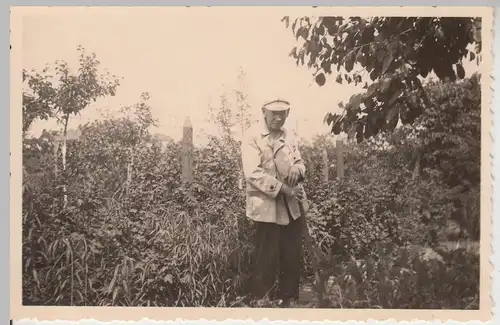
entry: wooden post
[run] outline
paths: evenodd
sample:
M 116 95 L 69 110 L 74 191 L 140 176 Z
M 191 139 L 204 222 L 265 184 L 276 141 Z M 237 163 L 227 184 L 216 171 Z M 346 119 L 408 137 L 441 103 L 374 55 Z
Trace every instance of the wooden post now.
M 336 143 L 337 167 L 337 176 L 338 178 L 342 178 L 344 175 L 344 169 L 343 144 L 341 140 L 337 140 Z
M 191 186 L 193 179 L 193 151 L 194 147 L 193 142 L 193 128 L 189 117 L 187 117 L 184 123 L 183 129 L 182 148 L 181 158 L 182 160 L 182 181 L 188 188 Z
M 329 180 L 329 166 L 328 153 L 326 149 L 327 148 L 323 149 L 323 180 L 324 182 L 328 182 Z

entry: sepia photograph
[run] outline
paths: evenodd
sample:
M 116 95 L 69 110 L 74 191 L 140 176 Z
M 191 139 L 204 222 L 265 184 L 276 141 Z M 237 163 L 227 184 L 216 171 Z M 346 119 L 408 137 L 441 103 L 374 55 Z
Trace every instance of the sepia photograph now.
M 434 315 L 436 311 L 472 311 L 472 319 L 491 317 L 490 274 L 491 174 L 490 170 L 491 88 L 492 11 L 486 7 L 435 8 L 235 7 L 21 7 L 17 9 L 16 40 L 11 43 L 17 59 L 10 72 L 16 80 L 16 116 L 11 135 L 17 134 L 16 186 L 17 200 L 11 214 L 12 238 L 14 290 L 19 319 L 30 307 L 32 318 L 50 307 L 212 307 L 222 313 L 231 310 L 297 310 L 296 314 L 310 310 L 352 310 L 349 319 L 377 318 L 368 311 L 403 310 L 400 317 L 419 318 L 418 310 Z M 108 318 L 126 317 L 107 309 Z M 132 309 L 147 318 L 150 309 Z

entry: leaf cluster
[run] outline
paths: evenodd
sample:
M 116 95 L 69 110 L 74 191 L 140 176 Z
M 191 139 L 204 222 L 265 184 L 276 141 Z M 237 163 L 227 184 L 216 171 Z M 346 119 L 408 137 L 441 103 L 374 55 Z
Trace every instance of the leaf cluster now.
M 46 120 L 54 117 L 66 124 L 70 116 L 78 114 L 90 104 L 100 98 L 108 96 L 114 96 L 120 84 L 120 79 L 110 73 L 100 74 L 99 69 L 100 63 L 95 53 L 87 54 L 83 46 L 78 46 L 78 68 L 76 72 L 72 71 L 67 61 L 56 61 L 52 66 L 48 65 L 41 71 L 23 69 L 22 77 L 25 88 L 23 92 L 23 132 L 26 132 L 36 119 Z
M 419 115 L 433 103 L 427 99 L 422 86 L 422 79 L 433 73 L 441 80 L 455 80 L 465 78 L 463 60 L 476 60 L 479 64 L 481 45 L 481 20 L 473 17 L 351 17 L 347 18 L 339 17 L 298 17 L 290 24 L 292 18 L 284 16 L 283 20 L 295 35 L 298 45 L 293 48 L 290 54 L 296 61 L 298 65 L 305 65 L 314 71 L 314 77 L 317 84 L 322 87 L 327 81 L 327 76 L 332 75 L 339 84 L 345 82 L 363 86 L 364 91 L 351 97 L 345 107 L 341 104 L 344 114 L 327 114 L 324 121 L 330 125 L 334 134 L 344 132 L 356 137 L 360 142 L 382 131 L 393 131 L 400 119 L 403 124 L 412 124 Z M 476 46 L 474 50 L 468 50 L 472 43 Z

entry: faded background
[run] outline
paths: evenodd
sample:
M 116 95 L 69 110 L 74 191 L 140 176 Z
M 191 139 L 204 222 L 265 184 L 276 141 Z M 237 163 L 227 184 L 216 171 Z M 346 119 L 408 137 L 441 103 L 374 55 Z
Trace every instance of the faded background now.
M 72 117 L 69 128 L 74 128 L 80 123 L 97 118 L 97 108 L 113 112 L 124 105 L 129 105 L 138 102 L 141 92 L 148 92 L 151 96 L 150 103 L 153 115 L 159 119 L 159 127 L 151 132 L 164 134 L 178 140 L 182 134 L 182 125 L 186 116 L 190 115 L 194 128 L 195 144 L 202 144 L 205 138 L 200 131 L 215 132 L 206 121 L 208 104 L 218 104 L 221 93 L 234 89 L 243 89 L 248 95 L 248 102 L 255 114 L 259 114 L 261 103 L 269 98 L 283 97 L 292 102 L 293 108 L 288 125 L 297 129 L 301 137 L 307 139 L 329 131 L 322 119 L 327 112 L 339 113 L 338 102 L 348 100 L 350 96 L 360 91 L 362 85 L 329 82 L 320 88 L 314 81 L 312 71 L 304 67 L 297 67 L 294 60 L 288 56 L 296 41 L 291 32 L 281 21 L 282 15 L 274 10 L 248 11 L 236 10 L 229 15 L 222 11 L 204 11 L 202 17 L 199 11 L 181 11 L 160 8 L 152 10 L 145 9 L 123 10 L 110 9 L 88 10 L 69 10 L 25 16 L 23 20 L 23 69 L 41 68 L 57 59 L 66 61 L 75 68 L 77 64 L 76 45 L 83 45 L 88 53 L 96 52 L 102 68 L 124 79 L 115 97 L 100 99 L 82 113 L 81 117 Z M 39 135 L 43 128 L 56 128 L 56 121 L 36 121 L 29 132 L 34 135 Z M 467 77 L 478 69 L 474 61 L 465 60 L 464 65 Z M 247 76 L 241 81 L 237 80 L 241 71 Z

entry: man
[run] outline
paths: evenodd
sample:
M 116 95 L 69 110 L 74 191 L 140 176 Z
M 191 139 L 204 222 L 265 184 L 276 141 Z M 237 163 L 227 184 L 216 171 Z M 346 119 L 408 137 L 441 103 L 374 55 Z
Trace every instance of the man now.
M 278 295 L 285 305 L 295 302 L 298 298 L 300 279 L 300 270 L 302 255 L 302 231 L 303 227 L 299 204 L 299 200 L 303 200 L 305 205 L 305 194 L 300 182 L 305 177 L 305 166 L 301 158 L 294 135 L 286 130 L 283 126 L 289 114 L 290 104 L 283 100 L 277 100 L 264 104 L 262 108 L 263 119 L 261 124 L 251 128 L 242 143 L 242 157 L 243 171 L 246 182 L 246 216 L 255 223 L 255 249 L 253 263 L 253 296 L 257 299 L 267 299 L 274 300 L 273 291 L 278 269 L 279 273 L 278 278 L 279 282 Z

